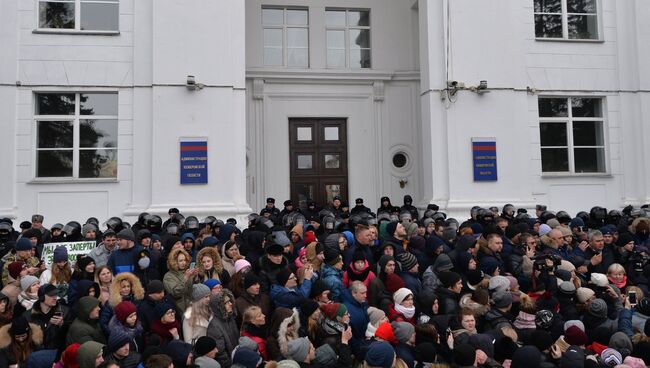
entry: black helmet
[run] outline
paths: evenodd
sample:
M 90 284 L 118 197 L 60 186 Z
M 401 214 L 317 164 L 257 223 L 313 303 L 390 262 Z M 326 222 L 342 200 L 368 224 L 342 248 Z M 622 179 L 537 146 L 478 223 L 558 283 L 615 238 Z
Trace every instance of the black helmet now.
M 622 213 L 620 211 L 616 210 L 610 210 L 607 217 L 607 221 L 609 224 L 613 224 L 617 225 L 620 221 L 622 217 Z
M 336 219 L 332 216 L 325 216 L 324 218 L 323 216 L 322 222 L 323 226 L 326 231 L 332 231 L 335 229 Z
M 513 216 L 515 211 L 515 207 L 511 204 L 505 204 L 502 210 L 502 216 Z
M 82 227 L 79 223 L 79 222 L 74 221 L 70 221 L 63 227 L 62 232 L 64 232 L 68 238 L 70 238 L 74 239 L 79 237 L 81 233 L 81 229 Z
M 124 229 L 131 229 L 131 224 L 128 222 L 124 221 L 122 224 Z
M 584 211 L 581 211 L 576 214 L 576 217 L 582 219 L 585 225 L 589 222 L 589 215 L 588 213 Z
M 99 227 L 99 222 L 97 218 L 95 217 L 90 217 L 86 220 L 86 224 L 94 224 L 98 229 Z
M 146 221 L 149 215 L 149 213 L 145 212 L 143 212 L 139 214 L 137 223 L 141 225 L 146 225 Z
M 193 216 L 189 216 L 185 219 L 184 224 L 184 226 L 186 230 L 195 230 L 199 229 L 199 222 L 197 217 Z
M 548 220 L 555 218 L 556 218 L 556 215 L 551 211 L 545 211 L 540 214 L 539 219 L 541 223 L 546 224 Z
M 556 215 L 556 219 L 562 224 L 568 224 L 570 223 L 572 219 L 570 215 L 565 211 L 559 211 Z
M 123 221 L 118 217 L 111 217 L 105 222 L 104 226 L 105 226 L 109 229 L 113 230 L 116 234 L 124 228 L 123 225 Z
M 205 225 L 210 225 L 208 226 L 214 227 L 214 225 L 216 221 L 216 217 L 212 216 L 207 216 L 200 222 L 203 223 Z
M 473 206 L 470 211 L 470 216 L 473 220 L 477 220 L 478 210 L 482 208 L 479 206 Z
M 180 226 L 174 222 L 170 222 L 165 229 L 167 234 L 172 235 L 180 235 Z
M 151 215 L 147 220 L 146 225 L 147 227 L 151 232 L 156 234 L 160 232 L 162 228 L 162 224 L 163 222 L 161 217 L 157 215 Z
M 591 220 L 598 223 L 602 223 L 607 217 L 607 209 L 599 206 L 594 206 L 590 211 L 589 216 Z
M 447 220 L 446 219 L 446 214 L 443 212 L 436 212 L 436 213 L 431 216 L 431 217 L 435 222 L 439 222 Z

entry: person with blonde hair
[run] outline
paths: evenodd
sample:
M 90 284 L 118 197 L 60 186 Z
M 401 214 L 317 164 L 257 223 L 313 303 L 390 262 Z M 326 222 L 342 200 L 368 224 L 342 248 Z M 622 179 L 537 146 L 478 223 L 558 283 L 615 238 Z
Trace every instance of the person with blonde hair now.
M 244 311 L 242 319 L 243 320 L 240 332 L 241 336 L 247 337 L 256 342 L 258 346 L 258 350 L 264 361 L 268 361 L 268 354 L 266 348 L 266 342 L 267 334 L 265 326 L 266 324 L 266 317 L 261 308 L 256 306 L 250 306 Z
M 184 311 L 187 307 L 191 299 L 191 289 L 193 282 L 193 278 L 199 274 L 199 270 L 195 268 L 190 270 L 189 266 L 191 261 L 191 256 L 182 248 L 176 248 L 170 252 L 167 261 L 169 271 L 163 276 L 163 284 L 166 292 L 172 296 L 179 310 Z
M 208 326 L 211 320 L 213 315 L 210 309 L 209 303 L 211 294 L 209 287 L 203 284 L 194 284 L 192 287 L 192 300 L 188 308 L 184 311 L 182 325 L 183 327 L 184 341 L 193 345 L 199 337 L 206 335 Z
M 101 309 L 100 324 L 102 330 L 106 336 L 110 335 L 109 323 L 114 314 L 114 309 L 121 301 L 129 301 L 137 306 L 144 298 L 144 290 L 137 276 L 129 272 L 122 272 L 113 278 L 109 291 L 109 298 L 108 300 Z
M 106 303 L 110 296 L 110 286 L 112 283 L 113 278 L 113 274 L 111 270 L 106 264 L 97 268 L 95 272 L 95 282 L 99 285 L 100 289 L 100 294 L 99 299 L 102 305 Z

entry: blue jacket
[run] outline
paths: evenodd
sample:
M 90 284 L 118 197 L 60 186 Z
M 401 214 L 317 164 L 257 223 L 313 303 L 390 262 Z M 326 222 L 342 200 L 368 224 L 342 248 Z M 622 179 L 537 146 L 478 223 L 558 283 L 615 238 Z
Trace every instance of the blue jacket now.
M 276 307 L 295 308 L 299 308 L 302 302 L 309 297 L 311 290 L 312 284 L 311 280 L 306 280 L 298 287 L 293 289 L 289 289 L 274 283 L 271 287 L 270 295 L 272 300 Z
M 135 255 L 141 250 L 141 246 L 136 244 L 134 247 L 125 250 L 119 249 L 112 251 L 107 263 L 108 267 L 110 268 L 114 275 L 124 272 L 133 272 L 135 268 Z
M 336 302 L 341 302 L 341 294 L 344 288 L 342 281 L 342 278 L 344 273 L 342 270 L 338 270 L 328 264 L 324 264 L 321 270 L 321 280 L 330 288 L 332 295 L 331 299 Z
M 404 272 L 400 272 L 398 275 L 401 277 L 405 284 L 406 288 L 410 289 L 414 296 L 415 300 L 416 300 L 422 289 L 422 283 L 418 277 L 417 273 Z
M 353 337 L 355 339 L 359 342 L 364 340 L 367 326 L 370 321 L 367 311 L 368 309 L 368 302 L 359 303 L 352 295 L 351 290 L 347 289 L 344 289 L 342 295 L 343 303 L 346 307 L 350 315 L 350 325 L 352 329 Z

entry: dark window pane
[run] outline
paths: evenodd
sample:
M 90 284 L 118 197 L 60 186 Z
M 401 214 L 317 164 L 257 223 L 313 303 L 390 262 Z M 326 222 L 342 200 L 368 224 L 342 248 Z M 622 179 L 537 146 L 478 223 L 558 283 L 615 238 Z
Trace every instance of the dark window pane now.
M 72 177 L 72 167 L 73 155 L 72 150 L 57 150 L 53 151 L 37 151 L 37 177 Z
M 108 150 L 79 150 L 79 178 L 113 178 L 117 177 L 117 150 L 113 149 Z
M 325 168 L 328 169 L 339 169 L 340 167 L 340 155 L 336 154 L 326 154 L 325 156 L 324 154 Z
M 75 13 L 75 7 L 74 2 L 69 3 L 57 2 L 39 2 L 39 27 L 42 28 L 71 29 L 75 29 L 75 21 L 74 17 Z
M 567 0 L 567 8 L 569 13 L 596 13 L 597 8 L 596 7 L 596 0 Z
M 567 140 L 566 123 L 540 123 L 540 139 L 542 147 L 555 146 L 567 146 Z
M 573 136 L 574 146 L 604 146 L 603 137 L 602 122 L 592 122 L 588 121 L 580 122 L 573 122 Z
M 534 11 L 538 13 L 561 13 L 561 0 L 534 0 Z
M 562 19 L 561 15 L 535 15 L 535 33 L 536 37 L 545 38 L 563 38 L 562 25 Z
M 98 30 L 115 31 L 119 30 L 119 3 L 89 3 L 81 2 L 81 30 Z
M 75 111 L 75 94 L 36 94 L 36 115 L 73 115 Z
M 314 200 L 314 191 L 315 185 L 311 184 L 296 184 L 295 188 L 298 196 L 298 206 L 302 208 L 307 207 L 308 202 Z
M 597 15 L 569 15 L 567 19 L 568 25 L 568 33 L 569 39 L 598 39 L 597 22 Z
M 569 170 L 568 157 L 568 153 L 567 149 L 563 148 L 562 149 L 556 148 L 542 148 L 541 152 L 542 166 L 542 172 L 565 172 Z
M 80 147 L 114 148 L 117 147 L 118 137 L 118 125 L 117 120 L 80 120 Z
M 350 39 L 350 48 L 370 48 L 370 31 L 366 29 L 364 30 L 358 30 L 352 29 L 349 31 Z
M 603 148 L 574 148 L 575 164 L 575 169 L 576 173 L 595 172 L 605 172 L 605 157 Z
M 70 121 L 37 121 L 37 128 L 38 148 L 72 148 L 73 144 L 73 123 Z
M 567 99 L 563 98 L 538 98 L 539 117 L 567 117 L 568 115 Z
M 308 154 L 300 154 L 302 155 L 297 155 L 297 169 L 313 169 L 313 164 L 312 155 Z
M 601 99 L 579 98 L 571 98 L 572 109 L 572 113 L 573 117 L 602 117 Z
M 348 24 L 350 27 L 361 26 L 369 26 L 369 11 L 349 11 L 348 14 Z
M 80 95 L 80 115 L 117 115 L 118 107 L 118 94 L 114 93 L 85 93 Z

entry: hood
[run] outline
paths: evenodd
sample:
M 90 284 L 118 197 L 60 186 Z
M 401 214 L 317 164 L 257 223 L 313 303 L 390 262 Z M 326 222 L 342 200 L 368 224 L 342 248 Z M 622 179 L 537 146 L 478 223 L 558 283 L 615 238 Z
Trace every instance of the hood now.
M 412 197 L 409 195 L 405 195 L 403 199 L 404 203 L 404 205 L 409 206 L 412 204 Z
M 331 276 L 341 279 L 343 276 L 344 271 L 340 270 L 339 270 L 328 264 L 325 264 L 321 269 L 322 277 L 320 278 L 323 278 Z
M 279 326 L 277 336 L 278 343 L 281 352 L 283 356 L 289 356 L 287 350 L 289 341 L 299 338 L 298 332 L 300 328 L 300 323 L 298 311 L 294 308 L 290 316 L 282 320 Z M 289 324 L 295 323 L 294 332 L 288 335 L 287 330 Z
M 636 234 L 636 230 L 637 226 L 640 222 L 645 222 L 648 226 L 650 229 L 650 219 L 644 217 L 640 217 L 635 219 L 634 219 L 630 226 L 629 225 L 628 229 L 632 234 Z
M 77 351 L 77 360 L 80 368 L 94 368 L 97 355 L 102 351 L 104 345 L 94 341 L 88 341 L 81 345 Z
M 490 310 L 489 306 L 486 306 L 476 302 L 471 299 L 472 294 L 465 294 L 460 298 L 459 305 L 460 308 L 466 308 L 470 309 L 474 312 L 475 316 L 482 316 L 486 314 Z
M 365 260 L 365 263 L 363 268 L 361 271 L 357 271 L 354 267 L 353 262 L 349 263 L 347 271 L 350 273 L 353 273 L 357 275 L 359 275 L 363 273 L 369 268 L 369 264 L 367 260 Z
M 9 331 L 11 324 L 4 325 L 0 329 L 0 349 L 4 349 L 11 345 L 11 337 Z M 41 328 L 37 325 L 32 323 L 29 323 L 32 333 L 32 340 L 33 344 L 37 346 L 42 345 L 43 341 L 43 332 Z
M 223 270 L 223 266 L 221 261 L 221 257 L 217 249 L 213 247 L 205 247 L 199 251 L 196 257 L 196 266 L 199 270 L 199 274 L 203 276 L 205 275 L 205 271 L 202 265 L 201 261 L 206 255 L 212 258 L 214 266 L 213 265 L 214 269 L 216 278 L 221 274 Z
M 131 293 L 133 297 L 136 301 L 142 300 L 144 297 L 144 290 L 137 276 L 129 272 L 123 272 L 115 276 L 109 288 L 110 297 L 109 300 L 110 305 L 114 307 L 122 301 L 122 298 L 119 293 L 120 287 L 120 283 L 124 280 L 130 281 L 131 287 Z
M 302 241 L 303 239 L 303 227 L 301 224 L 297 224 L 291 229 L 290 233 L 295 233 L 299 236 Z
M 181 253 L 185 254 L 185 255 L 188 260 L 192 260 L 189 254 L 185 249 L 181 248 L 178 248 L 169 253 L 169 254 L 167 258 L 167 265 L 169 270 L 178 271 L 178 265 L 177 258 L 179 253 Z
M 235 299 L 231 291 L 227 289 L 222 289 L 224 290 L 220 293 L 211 297 L 209 304 L 211 310 L 214 316 L 222 320 L 226 320 L 237 317 L 237 310 L 234 303 Z M 224 300 L 227 296 L 233 302 L 232 314 L 228 315 L 226 312 Z
M 435 260 L 432 266 L 433 270 L 437 273 L 441 272 L 442 271 L 447 271 L 453 269 L 453 264 L 450 257 L 447 254 L 441 253 Z
M 87 296 L 79 299 L 77 307 L 77 317 L 81 320 L 86 321 L 84 322 L 89 322 L 89 315 L 94 308 L 100 305 L 100 301 L 96 298 Z
M 90 289 L 94 289 L 96 297 L 100 295 L 101 290 L 100 289 L 99 284 L 93 281 L 85 279 L 78 281 L 78 283 L 79 297 L 88 296 L 89 291 Z

